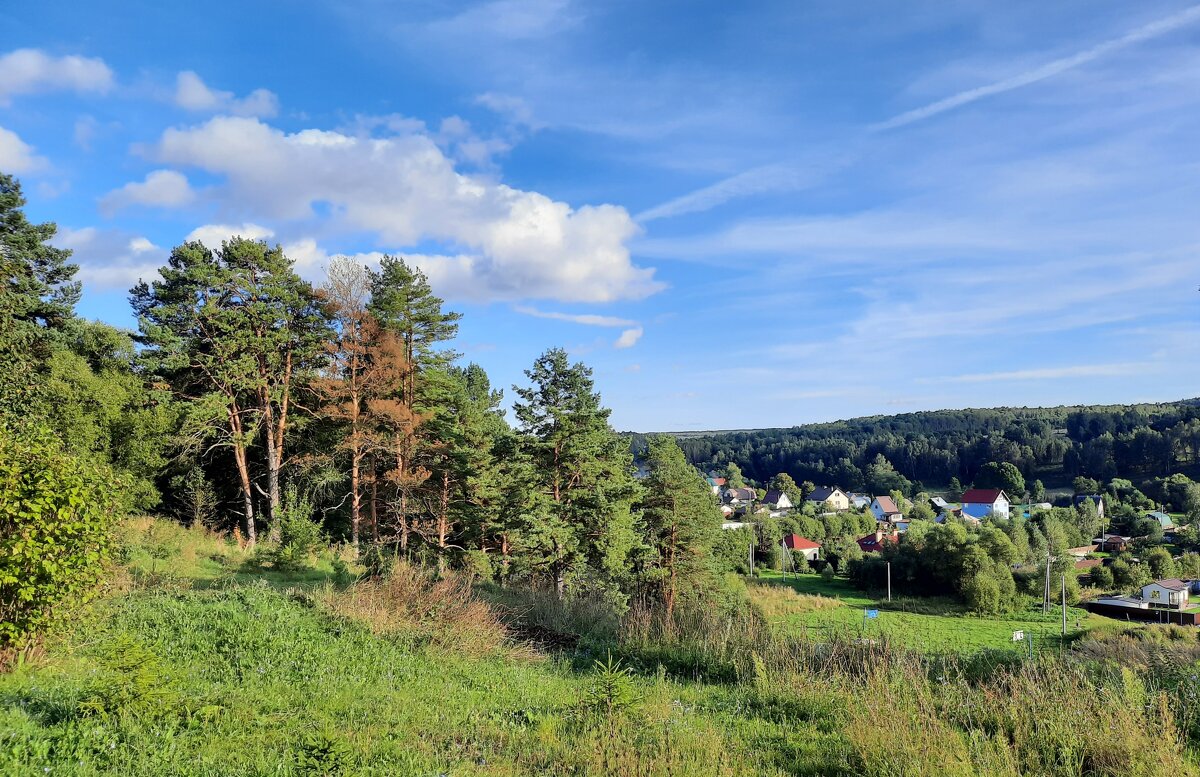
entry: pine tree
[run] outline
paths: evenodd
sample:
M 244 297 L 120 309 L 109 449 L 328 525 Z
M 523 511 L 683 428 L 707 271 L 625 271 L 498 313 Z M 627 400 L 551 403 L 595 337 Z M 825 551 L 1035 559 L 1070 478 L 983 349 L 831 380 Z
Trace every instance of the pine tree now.
M 540 489 L 549 501 L 545 518 L 526 524 L 522 531 L 525 551 L 530 554 L 534 565 L 548 572 L 560 597 L 564 595 L 570 576 L 585 569 L 598 587 L 610 590 L 626 571 L 627 558 L 636 541 L 631 506 L 637 494 L 629 445 L 608 426 L 609 410 L 603 407 L 594 387 L 591 370 L 582 364 L 571 364 L 564 349 L 552 349 L 543 354 L 525 374 L 533 384 L 529 388 L 513 387 L 520 400 L 514 406 L 515 416 L 526 437 L 526 447 L 536 472 L 536 481 L 529 486 Z
M 644 539 L 652 554 L 652 567 L 644 574 L 656 591 L 668 621 L 672 620 L 681 591 L 689 589 L 700 592 L 711 583 L 711 570 L 706 563 L 720 528 L 722 517 L 711 492 L 695 470 L 687 461 L 673 436 L 654 436 L 649 439 L 646 461 L 649 471 L 644 498 L 641 503 Z
M 293 388 L 303 375 L 318 364 L 328 333 L 326 315 L 310 285 L 299 277 L 280 248 L 235 237 L 215 252 L 196 241 L 174 248 L 159 281 L 139 283 L 131 292 L 131 302 L 138 317 L 145 364 L 173 385 L 176 393 L 191 400 L 190 420 L 197 439 L 217 439 L 232 449 L 242 495 L 248 541 L 256 541 L 252 490 L 256 488 L 269 499 L 272 539 L 278 539 L 281 497 L 280 472 L 285 460 L 285 441 L 292 418 Z M 262 435 L 269 488 L 265 492 L 251 479 L 248 448 Z
M 19 182 L 11 176 L 0 173 L 0 417 L 18 420 L 31 413 L 39 388 L 38 367 L 46 362 L 53 346 L 65 343 L 69 327 L 75 320 L 74 308 L 80 298 L 81 284 L 73 278 L 79 267 L 69 262 L 71 251 L 54 247 L 48 243 L 58 232 L 55 223 L 32 224 L 22 211 L 26 203 Z

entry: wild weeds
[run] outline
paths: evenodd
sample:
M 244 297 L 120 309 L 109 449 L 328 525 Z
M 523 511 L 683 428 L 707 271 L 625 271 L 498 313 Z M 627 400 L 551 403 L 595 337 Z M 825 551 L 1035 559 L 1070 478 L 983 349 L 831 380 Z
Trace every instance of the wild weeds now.
M 528 650 L 512 642 L 504 623 L 493 608 L 473 595 L 469 578 L 457 574 L 438 578 L 422 568 L 399 562 L 386 577 L 361 580 L 343 588 L 327 585 L 315 594 L 317 600 L 328 612 L 366 624 L 374 633 L 406 637 L 426 642 L 435 647 L 474 657 L 502 654 L 512 657 L 529 654 Z

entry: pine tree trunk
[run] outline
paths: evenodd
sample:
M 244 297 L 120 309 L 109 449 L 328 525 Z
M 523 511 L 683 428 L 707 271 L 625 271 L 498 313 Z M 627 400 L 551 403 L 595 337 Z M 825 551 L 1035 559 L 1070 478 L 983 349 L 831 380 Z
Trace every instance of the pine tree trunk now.
M 438 575 L 444 574 L 446 565 L 445 557 L 449 527 L 448 508 L 449 503 L 450 483 L 448 472 L 442 471 L 442 484 L 439 503 L 438 532 Z
M 379 539 L 378 509 L 378 470 L 377 463 L 373 455 L 371 458 L 371 502 L 370 507 L 372 530 L 372 538 L 373 542 L 378 543 Z
M 280 512 L 281 500 L 279 469 L 280 471 L 279 452 L 275 445 L 274 434 L 269 433 L 267 443 L 267 463 L 269 510 L 269 539 L 273 542 L 279 542 L 281 537 L 280 522 L 281 516 Z
M 351 540 L 353 547 L 357 550 L 359 546 L 360 536 L 361 504 L 360 481 L 360 455 L 357 451 L 352 455 L 351 464 Z

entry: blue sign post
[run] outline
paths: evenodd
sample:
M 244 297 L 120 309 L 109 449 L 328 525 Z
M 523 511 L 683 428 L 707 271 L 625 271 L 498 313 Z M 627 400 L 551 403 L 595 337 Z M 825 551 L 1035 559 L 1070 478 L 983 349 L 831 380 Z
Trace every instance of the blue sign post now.
M 863 629 L 865 632 L 866 623 L 868 619 L 877 619 L 879 612 L 877 609 L 864 609 Z

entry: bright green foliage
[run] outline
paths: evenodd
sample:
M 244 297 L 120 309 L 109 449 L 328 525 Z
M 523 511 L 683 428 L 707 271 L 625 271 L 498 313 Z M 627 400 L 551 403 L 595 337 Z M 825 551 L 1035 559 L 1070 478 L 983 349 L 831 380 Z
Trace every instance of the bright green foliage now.
M 996 488 L 1004 490 L 1011 498 L 1016 499 L 1025 493 L 1025 479 L 1019 469 L 1013 464 L 1009 462 L 988 462 L 979 470 L 974 482 L 977 488 Z
M 280 476 L 291 415 L 294 383 L 319 363 L 329 333 L 327 316 L 311 286 L 297 275 L 291 262 L 278 247 L 272 248 L 261 242 L 233 238 L 215 252 L 195 241 L 174 248 L 159 281 L 139 283 L 131 292 L 131 302 L 138 319 L 143 342 L 148 346 L 142 355 L 146 365 L 169 384 L 177 395 L 190 401 L 187 429 L 196 448 L 203 444 L 231 449 L 237 469 L 248 539 L 255 539 L 252 483 L 246 450 L 261 437 L 274 539 L 278 537 L 278 511 L 282 500 Z
M 726 479 L 726 486 L 729 488 L 744 488 L 746 484 L 742 470 L 736 463 L 728 462 L 723 470 L 723 474 Z
M 523 561 L 534 571 L 548 574 L 561 597 L 570 582 L 612 590 L 626 571 L 628 555 L 636 543 L 631 506 L 637 494 L 629 445 L 608 426 L 609 413 L 595 392 L 590 369 L 582 364 L 571 364 L 564 349 L 550 349 L 525 373 L 533 385 L 527 388 L 514 387 L 519 400 L 515 405 L 515 416 L 526 436 L 525 447 L 534 470 L 527 487 L 544 495 L 538 514 L 526 513 L 528 520 L 522 528 Z
M 687 462 L 673 437 L 663 435 L 649 438 L 645 460 L 649 471 L 641 504 L 643 540 L 647 549 L 642 563 L 641 580 L 650 587 L 652 597 L 663 606 L 668 619 L 672 618 L 678 599 L 702 598 L 714 585 L 714 572 L 710 554 L 720 528 L 722 517 L 711 491 L 694 468 Z
M 0 646 L 19 644 L 90 595 L 98 582 L 110 549 L 110 534 L 115 518 L 116 495 L 123 484 L 109 470 L 67 454 L 48 433 L 26 429 L 18 437 L 0 427 Z

